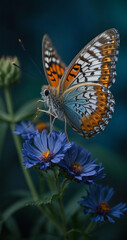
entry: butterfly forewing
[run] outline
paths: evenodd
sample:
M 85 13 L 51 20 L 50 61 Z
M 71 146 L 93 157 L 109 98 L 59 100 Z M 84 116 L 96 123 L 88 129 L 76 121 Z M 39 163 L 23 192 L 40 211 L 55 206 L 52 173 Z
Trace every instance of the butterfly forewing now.
M 57 53 L 48 35 L 44 35 L 42 43 L 42 54 L 43 64 L 46 76 L 48 81 L 51 86 L 57 88 L 57 86 L 58 86 L 62 76 L 65 70 L 65 65 L 60 58 Z
M 95 38 L 88 44 L 84 47 L 71 63 L 68 68 L 68 71 L 63 75 L 60 86 L 60 91 L 63 92 L 67 89 L 77 85 L 78 84 L 87 83 L 98 83 L 106 87 L 110 87 L 115 81 L 116 75 L 116 71 L 115 69 L 119 51 L 119 35 L 117 30 L 115 29 L 111 29 L 106 31 L 99 35 Z

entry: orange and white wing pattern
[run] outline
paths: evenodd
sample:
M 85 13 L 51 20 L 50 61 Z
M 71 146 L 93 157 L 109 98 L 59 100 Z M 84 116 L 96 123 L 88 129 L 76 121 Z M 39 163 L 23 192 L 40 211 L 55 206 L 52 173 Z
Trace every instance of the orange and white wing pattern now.
M 72 128 L 80 134 L 87 138 L 90 138 L 102 131 L 103 131 L 106 126 L 111 118 L 114 111 L 115 102 L 113 96 L 108 88 L 115 82 L 116 76 L 116 71 L 115 69 L 119 51 L 119 35 L 117 29 L 110 29 L 101 34 L 94 39 L 80 51 L 80 52 L 71 63 L 65 72 L 61 80 L 60 85 L 60 92 L 59 94 L 63 96 L 62 100 L 65 116 Z
M 97 83 L 102 85 L 106 87 L 110 87 L 115 81 L 116 77 L 116 70 L 115 70 L 119 52 L 119 34 L 117 30 L 113 28 L 106 31 L 99 35 L 95 38 L 83 48 L 70 64 L 67 71 L 66 72 L 63 76 L 61 82 L 60 91 L 63 92 L 68 88 L 69 88 L 78 84 L 87 83 Z
M 68 89 L 68 91 L 65 91 L 63 98 L 63 106 L 66 118 L 71 127 L 77 132 L 81 135 L 82 135 L 86 138 L 90 138 L 104 130 L 106 126 L 110 120 L 114 111 L 114 109 L 115 103 L 114 98 L 111 92 L 108 88 L 98 85 L 100 84 L 86 85 L 80 84 L 73 88 Z
M 46 76 L 48 81 L 51 86 L 57 88 L 57 86 L 58 86 L 62 76 L 65 70 L 65 65 L 60 58 L 57 53 L 48 35 L 44 35 L 42 43 L 42 54 L 43 64 Z

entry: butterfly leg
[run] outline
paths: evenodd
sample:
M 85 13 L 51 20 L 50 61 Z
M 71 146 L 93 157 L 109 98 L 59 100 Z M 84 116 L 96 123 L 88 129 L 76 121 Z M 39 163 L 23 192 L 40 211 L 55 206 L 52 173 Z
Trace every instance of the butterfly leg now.
M 67 139 L 68 142 L 69 140 L 67 132 L 67 122 L 66 117 L 64 117 L 65 121 L 65 132 Z
M 35 121 L 39 114 L 39 110 L 38 103 L 41 102 L 46 102 L 44 101 L 39 99 L 36 103 L 36 107 L 37 111 L 36 115 L 29 125 L 28 126 L 27 128 L 29 128 L 34 121 Z
M 39 101 L 40 102 L 44 102 L 42 103 L 46 102 L 42 100 L 38 100 L 36 103 L 36 105 L 37 113 L 35 117 L 28 126 L 28 129 L 34 121 L 35 121 L 39 114 L 39 112 L 43 112 L 49 114 L 51 114 L 49 115 L 55 117 L 55 115 L 50 112 L 50 108 L 48 111 L 40 109 L 38 106 Z
M 39 113 L 40 112 L 43 112 L 48 114 L 54 117 L 57 117 L 55 115 L 50 112 L 50 108 L 48 111 L 44 110 L 38 108 Z
M 52 131 L 53 127 L 55 120 L 59 117 L 56 115 L 53 120 L 51 124 L 51 129 Z
M 51 106 L 49 105 L 50 119 L 50 133 L 52 131 L 54 123 L 56 118 L 58 118 L 58 116 L 56 112 L 54 112 L 54 116 L 51 114 Z M 54 117 L 53 120 L 52 122 L 52 115 Z

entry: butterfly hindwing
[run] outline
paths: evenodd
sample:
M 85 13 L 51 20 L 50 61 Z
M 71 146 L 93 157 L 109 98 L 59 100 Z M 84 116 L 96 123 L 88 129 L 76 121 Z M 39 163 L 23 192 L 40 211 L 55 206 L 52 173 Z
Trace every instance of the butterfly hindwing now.
M 114 111 L 115 102 L 112 94 L 109 89 L 103 86 L 94 84 L 95 85 L 85 85 L 81 84 L 76 87 L 70 90 L 71 91 L 66 91 L 63 97 L 63 106 L 65 113 L 67 119 L 71 127 L 80 134 L 87 138 L 90 138 L 102 131 L 103 131 L 106 126 L 111 118 Z
M 46 76 L 48 81 L 51 86 L 57 88 L 61 79 L 62 76 L 65 70 L 65 65 L 60 58 L 57 53 L 48 35 L 44 35 L 42 43 L 42 54 L 43 64 Z
M 83 48 L 70 64 L 62 78 L 61 81 L 60 91 L 63 92 L 67 89 L 78 84 L 87 83 L 98 83 L 106 87 L 110 87 L 115 81 L 116 75 L 116 71 L 115 69 L 119 51 L 119 35 L 117 30 L 115 29 L 110 29 L 106 31 L 99 35 L 95 38 Z

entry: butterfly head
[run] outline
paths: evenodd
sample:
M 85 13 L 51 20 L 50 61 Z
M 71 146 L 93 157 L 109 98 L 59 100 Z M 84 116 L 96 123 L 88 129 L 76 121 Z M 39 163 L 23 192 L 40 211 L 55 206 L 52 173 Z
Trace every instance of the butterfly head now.
M 49 105 L 50 97 L 50 92 L 49 85 L 44 85 L 42 88 L 41 94 L 42 98 L 46 104 L 47 105 Z

